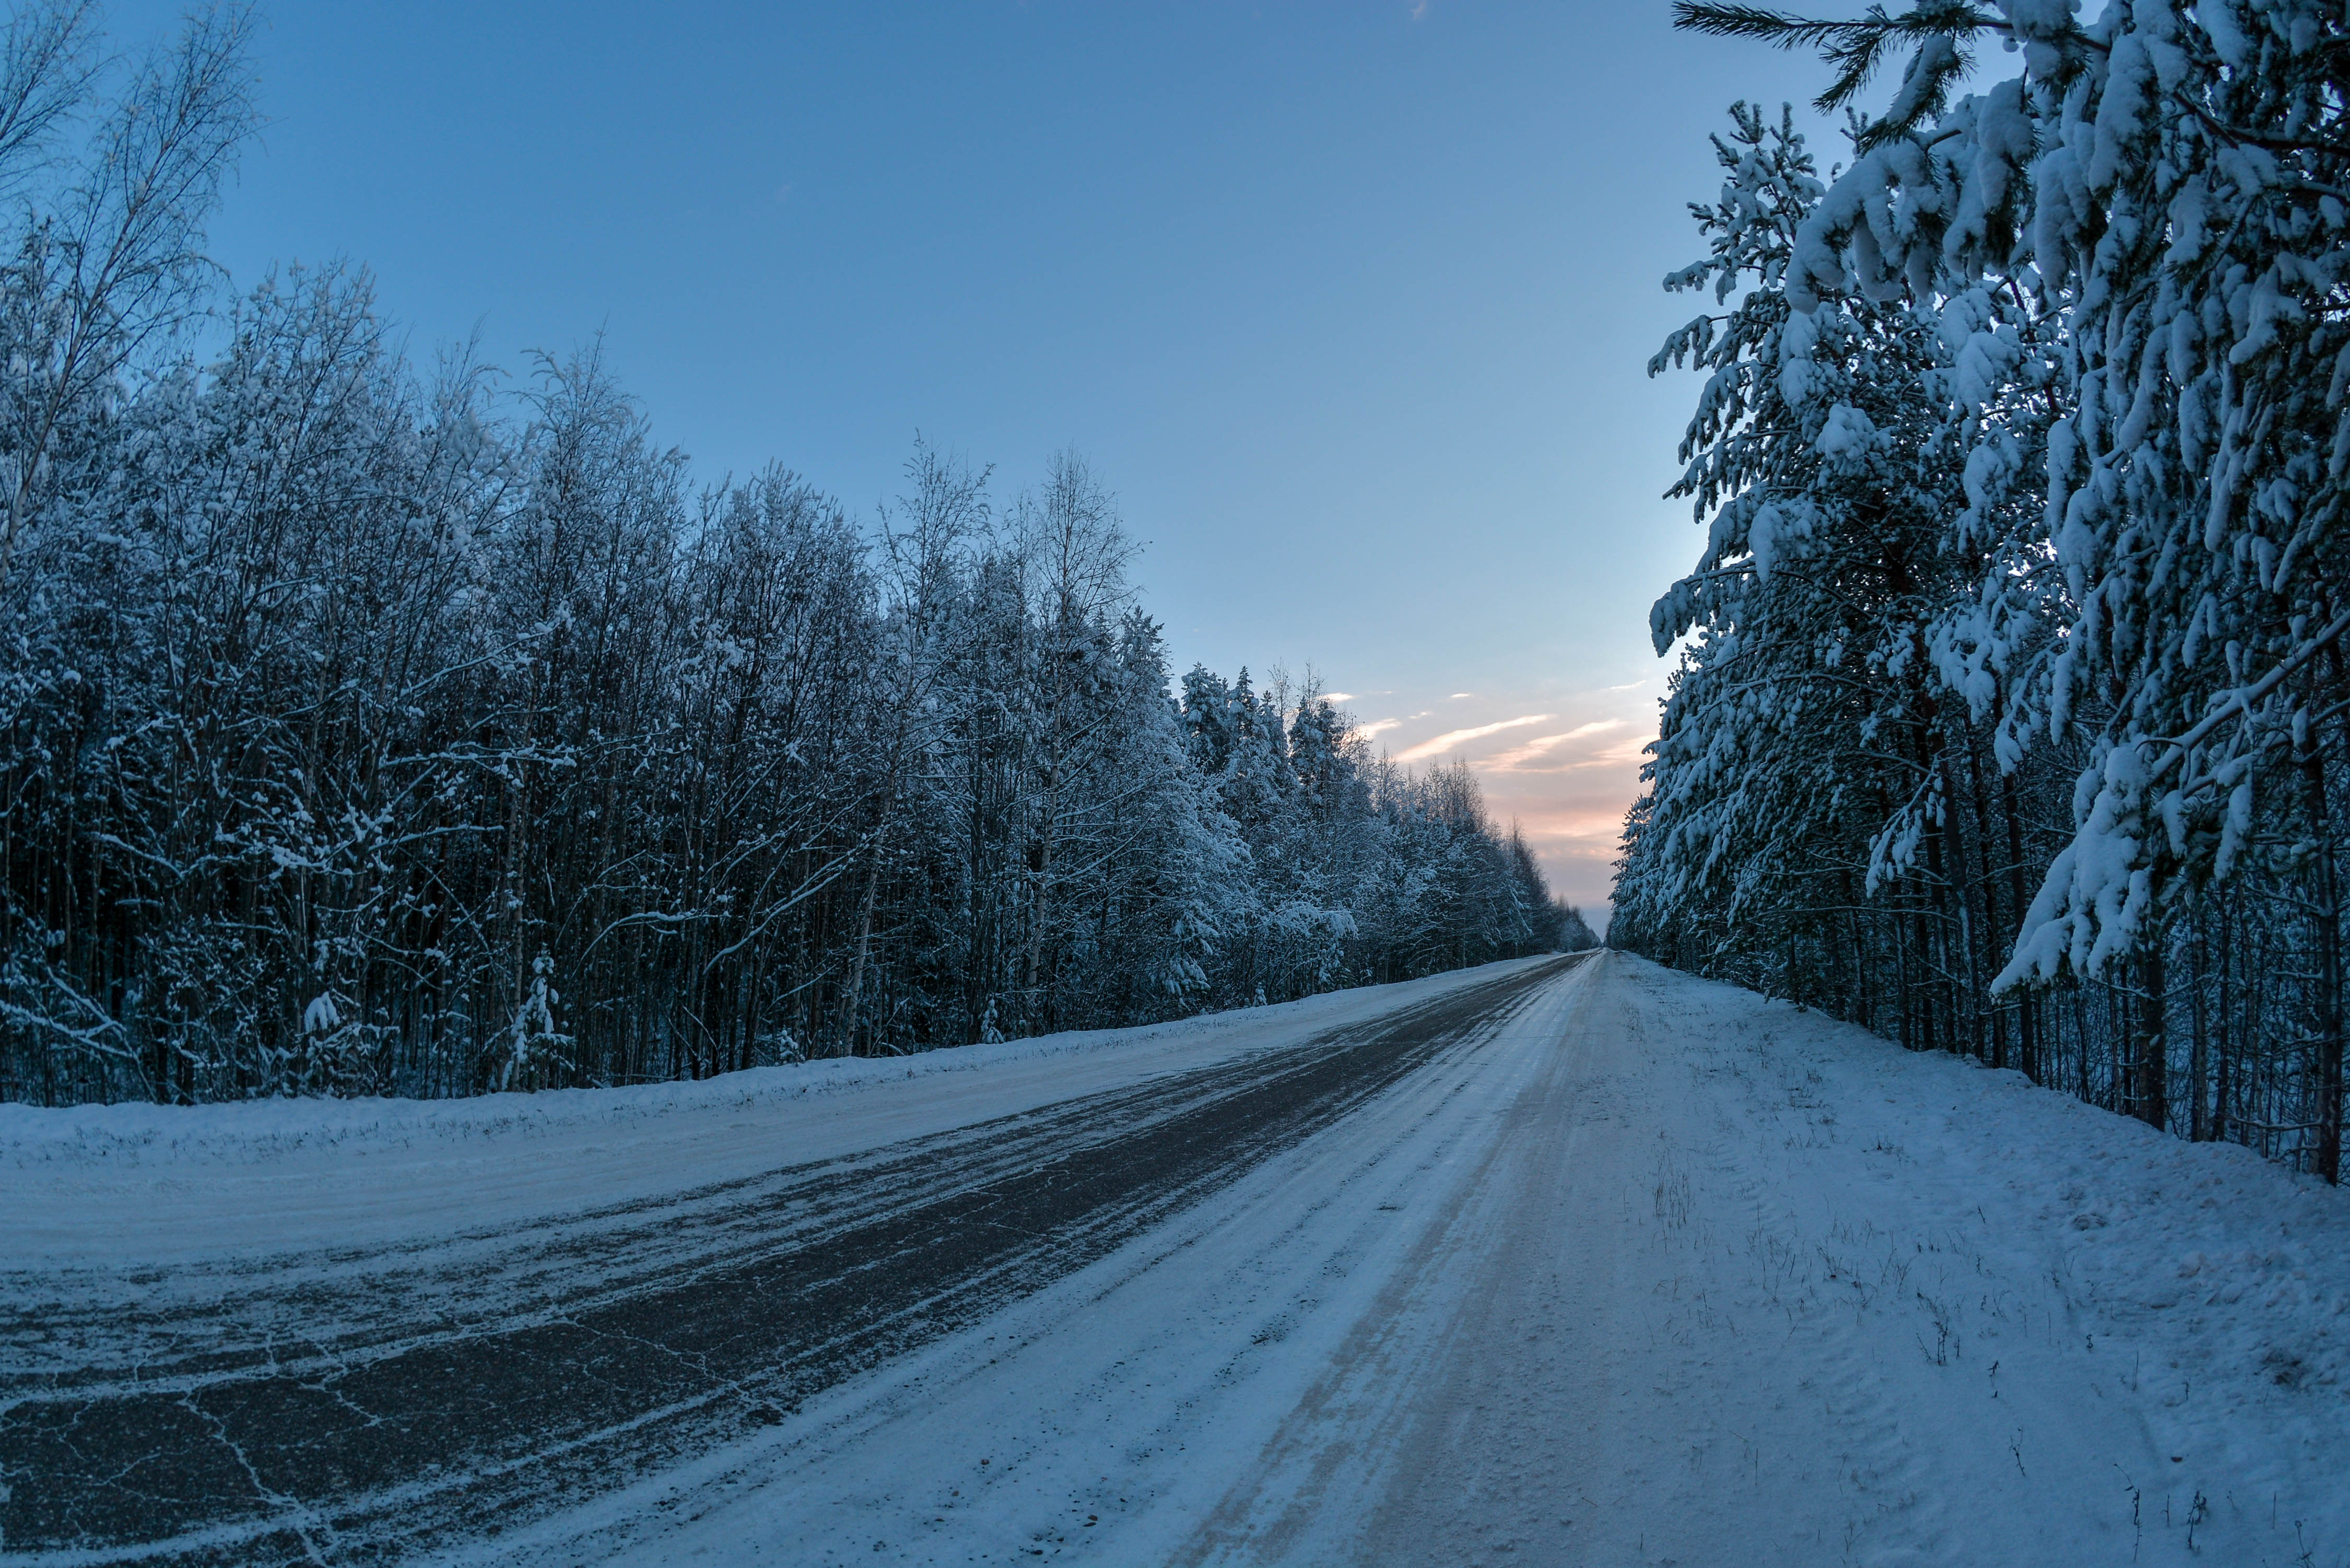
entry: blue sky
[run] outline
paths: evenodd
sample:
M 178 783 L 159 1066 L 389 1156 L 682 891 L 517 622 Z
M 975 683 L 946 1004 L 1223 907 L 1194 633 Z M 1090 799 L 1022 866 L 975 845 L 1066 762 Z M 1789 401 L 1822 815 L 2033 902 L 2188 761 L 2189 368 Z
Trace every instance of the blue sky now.
M 1655 341 L 1693 308 L 1657 285 L 1698 252 L 1683 205 L 1719 186 L 1704 139 L 1731 99 L 1805 97 L 1819 74 L 1804 58 L 1671 32 L 1664 3 L 1121 5 L 1001 0 L 929 5 L 273 3 L 258 49 L 269 128 L 213 227 L 213 253 L 245 284 L 276 262 L 363 262 L 419 357 L 476 330 L 495 364 L 603 336 L 608 360 L 705 478 L 779 460 L 865 512 L 891 492 L 916 432 L 995 465 L 1004 500 L 1065 446 L 1087 454 L 1148 546 L 1138 573 L 1180 666 L 1315 669 L 1399 755 L 1470 757 L 1500 814 L 1523 821 L 1562 891 L 1596 907 L 1665 670 L 1647 645 L 1647 607 L 1698 548 L 1685 506 L 1660 502 L 1695 379 L 1644 375 Z M 110 9 L 121 42 L 152 35 L 177 9 L 141 2 Z

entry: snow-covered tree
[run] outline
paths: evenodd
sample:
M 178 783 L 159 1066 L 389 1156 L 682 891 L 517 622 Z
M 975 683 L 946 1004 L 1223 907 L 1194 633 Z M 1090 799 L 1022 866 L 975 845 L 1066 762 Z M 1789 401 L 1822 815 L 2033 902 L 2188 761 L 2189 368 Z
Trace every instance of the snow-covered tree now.
M 453 1095 L 694 1076 L 812 1055 L 908 1052 L 1069 1026 L 1119 1025 L 1549 948 L 1562 928 L 1527 855 L 1485 823 L 1466 776 L 1418 780 L 1378 766 L 1328 704 L 1196 671 L 1172 698 L 1161 631 L 1138 604 L 1115 497 L 1072 453 L 999 513 L 988 475 L 918 441 L 904 495 L 869 526 L 782 467 L 702 490 L 590 348 L 537 360 L 516 387 L 458 353 L 424 374 L 402 358 L 359 270 L 290 271 L 232 298 L 201 255 L 202 223 L 252 119 L 244 11 L 204 13 L 151 63 L 107 67 L 85 5 L 30 5 L 0 36 L 0 187 L 20 212 L 0 273 L 0 468 L 11 507 L 0 559 L 0 1096 L 43 1101 L 348 1093 Z
M 1794 229 L 1777 290 L 1806 319 L 1875 307 L 1929 325 L 1949 358 L 1939 396 L 1965 495 L 1928 517 L 1949 561 L 1972 564 L 1967 592 L 1921 624 L 1921 650 L 1970 726 L 1987 725 L 1995 774 L 1980 772 L 1969 813 L 1949 785 L 1879 846 L 1898 849 L 1971 814 L 1980 836 L 2033 888 L 1981 989 L 2007 999 L 2087 988 L 2126 1043 L 2118 1069 L 2094 1085 L 2087 1014 L 2069 1026 L 2083 1092 L 2199 1137 L 2267 1121 L 2262 1141 L 2332 1178 L 2341 1173 L 2343 998 L 2340 868 L 2345 741 L 2340 643 L 2350 624 L 2340 508 L 2350 429 L 2345 400 L 2345 228 L 2344 17 L 2315 0 L 2135 0 L 2085 20 L 2066 0 L 2013 0 L 1991 7 L 1931 1 L 1849 22 L 1812 22 L 1746 6 L 1682 4 L 1682 23 L 1710 31 L 1821 47 L 1839 73 L 1822 107 L 1850 105 L 1882 65 L 1903 61 L 1885 114 L 1855 119 L 1855 156 Z M 2245 917 L 2305 975 L 2267 997 L 2301 1042 L 2263 1113 L 2227 1107 L 2206 1044 L 2215 1031 L 2220 1079 L 2245 1042 L 2231 955 L 2210 976 L 2211 927 L 2234 936 Z M 2021 72 L 1962 95 L 1977 48 L 1991 41 L 2018 56 Z M 2054 843 L 2043 854 L 2018 818 L 2052 815 Z M 2178 1114 L 2178 1013 L 2193 1034 Z

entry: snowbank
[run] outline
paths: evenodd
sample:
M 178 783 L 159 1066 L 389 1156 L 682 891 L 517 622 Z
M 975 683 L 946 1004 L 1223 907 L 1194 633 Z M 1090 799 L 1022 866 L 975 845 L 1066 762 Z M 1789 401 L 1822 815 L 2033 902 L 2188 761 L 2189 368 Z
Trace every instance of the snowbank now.
M 0 1210 L 0 1256 L 120 1262 L 325 1244 L 363 1244 L 613 1204 L 848 1153 L 1024 1110 L 1248 1051 L 1296 1044 L 1302 1034 L 1361 1020 L 1545 961 L 1534 958 L 1133 1029 L 1068 1033 L 895 1058 L 827 1061 L 738 1072 L 706 1080 L 603 1089 L 511 1093 L 446 1101 L 283 1099 L 182 1107 L 132 1104 L 49 1108 L 0 1105 L 0 1161 L 12 1201 Z

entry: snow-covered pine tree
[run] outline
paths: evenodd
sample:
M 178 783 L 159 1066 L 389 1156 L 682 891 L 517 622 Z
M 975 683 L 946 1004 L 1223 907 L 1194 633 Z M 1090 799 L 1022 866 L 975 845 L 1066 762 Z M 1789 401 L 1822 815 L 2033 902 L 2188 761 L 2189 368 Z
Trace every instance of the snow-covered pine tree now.
M 1999 988 L 2080 982 L 2126 987 L 2131 1049 L 2109 1089 L 2116 1107 L 2202 1136 L 2230 1127 L 2336 1179 L 2341 1172 L 2343 997 L 2340 867 L 2345 760 L 2340 642 L 2350 628 L 2340 504 L 2350 437 L 2343 370 L 2350 329 L 2334 303 L 2345 266 L 2344 16 L 2314 0 L 2141 0 L 2082 21 L 2065 0 L 2008 0 L 1994 10 L 1931 2 L 1849 23 L 1811 23 L 1746 6 L 1682 4 L 1681 21 L 1710 31 L 1821 45 L 1841 72 L 1824 106 L 1851 100 L 1882 60 L 1908 57 L 1886 115 L 1861 123 L 1861 150 L 1797 234 L 1785 290 L 1798 310 L 1862 296 L 1934 314 L 1976 378 L 1960 400 L 2006 410 L 1966 421 L 1970 490 L 2042 493 L 2040 534 L 1992 553 L 1978 600 L 1995 612 L 2024 584 L 2062 618 L 2052 630 L 2030 614 L 1953 624 L 1939 652 L 1972 702 L 2009 687 L 1999 762 L 2012 771 L 2025 748 L 2050 748 L 2075 767 L 2063 847 L 2047 864 Z M 2300 1039 L 2276 1112 L 2229 1108 L 2229 1059 L 2249 1022 L 2225 960 L 2214 999 L 2206 965 L 2210 926 L 2229 934 L 2240 916 L 2307 975 L 2262 1004 L 2284 1010 Z M 2020 54 L 2022 73 L 1953 101 L 1976 47 L 1991 39 Z M 2176 1116 L 2174 1018 L 2182 987 L 2193 998 L 2186 1116 Z M 2248 875 L 2292 895 L 2285 906 L 2241 908 Z M 2203 1045 L 2207 999 L 2219 1002 L 2218 1077 Z M 2011 344 L 1982 324 L 1988 300 L 2019 329 Z M 2061 593 L 2033 582 L 2053 564 Z
M 1693 209 L 1711 254 L 1667 281 L 1669 289 L 1710 293 L 1717 306 L 1669 337 L 1650 372 L 1687 363 L 1708 376 L 1679 453 L 1687 468 L 1672 493 L 1691 498 L 1709 535 L 1696 569 L 1657 603 L 1651 626 L 1660 655 L 1687 637 L 1639 802 L 1629 821 L 1617 905 L 1625 941 L 1671 944 L 1683 961 L 1774 991 L 1819 994 L 1846 1012 L 1885 1015 L 1904 1040 L 1956 1046 L 1981 1033 L 1986 910 L 1979 877 L 1981 825 L 1961 808 L 1981 753 L 1966 711 L 1952 710 L 1936 657 L 1939 628 L 1970 607 L 1980 565 L 1944 523 L 1964 504 L 1962 458 L 1952 399 L 1953 358 L 1934 320 L 1895 300 L 1848 296 L 1804 311 L 1792 308 L 1783 286 L 1798 238 L 1824 192 L 1792 119 L 1740 104 L 1715 146 L 1725 185 L 1716 202 Z

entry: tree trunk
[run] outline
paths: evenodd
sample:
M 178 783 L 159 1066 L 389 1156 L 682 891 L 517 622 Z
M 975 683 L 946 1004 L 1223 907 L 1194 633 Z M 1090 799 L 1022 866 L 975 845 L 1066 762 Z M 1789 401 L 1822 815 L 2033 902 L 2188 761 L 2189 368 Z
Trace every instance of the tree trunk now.
M 2022 921 L 2030 905 L 2024 867 L 2020 809 L 2014 778 L 2006 774 L 2002 781 L 2002 804 L 2008 846 L 2011 906 L 2014 914 L 2014 927 L 2009 937 L 2010 948 L 2021 938 Z M 2027 991 L 2018 1005 L 2019 1066 L 2034 1082 L 2043 1082 L 2037 998 Z
M 870 942 L 889 819 L 886 816 L 877 828 L 868 854 L 868 868 L 859 902 L 856 940 L 839 1005 L 838 1024 L 842 1053 L 853 1056 L 857 1054 L 857 1040 L 862 989 L 870 950 Z
M 2206 970 L 2206 914 L 2199 901 L 2193 914 L 2192 968 L 2189 994 L 2192 1037 L 2190 1054 L 2189 1128 L 2189 1141 L 2207 1141 L 2210 1136 L 2207 1095 L 2209 1069 L 2207 1041 L 2208 1036 L 2204 987 Z
M 2340 1182 L 2344 1110 L 2344 1017 L 2340 898 L 2337 864 L 2323 753 L 2314 738 L 2303 765 L 2312 832 L 2316 849 L 2314 859 L 2317 996 L 2313 1064 L 2316 1140 L 2313 1169 L 2328 1182 Z
M 2219 981 L 2217 1002 L 2218 1058 L 2210 1127 L 2210 1137 L 2216 1141 L 2228 1137 L 2230 1101 L 2234 1075 L 2233 916 L 2233 898 L 2224 898 L 2220 902 Z
M 2142 958 L 2135 1074 L 2135 1104 L 2130 1108 L 2138 1118 L 2159 1129 L 2168 1126 L 2168 1013 L 2167 972 L 2162 937 L 2158 934 L 2152 939 Z

